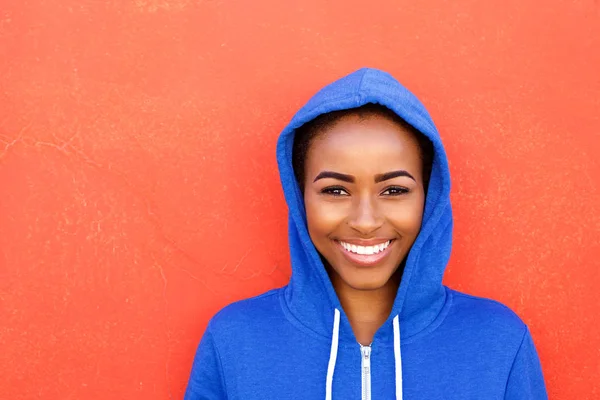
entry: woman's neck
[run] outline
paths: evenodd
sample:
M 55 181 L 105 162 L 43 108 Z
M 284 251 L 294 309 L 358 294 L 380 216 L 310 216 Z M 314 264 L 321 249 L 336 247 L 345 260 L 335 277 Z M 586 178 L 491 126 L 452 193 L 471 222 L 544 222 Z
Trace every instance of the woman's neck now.
M 399 285 L 399 279 L 394 276 L 381 288 L 373 290 L 358 290 L 351 287 L 344 283 L 339 276 L 332 276 L 332 282 L 342 306 L 348 318 L 356 338 L 359 343 L 363 345 L 370 345 L 376 332 L 383 324 L 390 315 Z

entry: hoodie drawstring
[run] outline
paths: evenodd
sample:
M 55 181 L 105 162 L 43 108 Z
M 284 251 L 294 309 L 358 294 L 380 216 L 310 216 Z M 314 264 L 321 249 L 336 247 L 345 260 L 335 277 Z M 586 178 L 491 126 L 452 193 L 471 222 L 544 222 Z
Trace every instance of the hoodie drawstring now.
M 334 321 L 329 363 L 327 372 L 326 393 L 326 400 L 332 400 L 332 387 L 334 370 L 336 365 L 339 339 L 340 312 L 336 307 L 334 315 Z M 398 315 L 393 318 L 394 344 L 395 374 L 396 400 L 403 400 L 402 374 L 402 365 L 400 341 L 400 334 L 399 317 Z
M 403 392 L 402 369 L 402 363 L 400 341 L 400 334 L 399 317 L 400 316 L 396 315 L 393 320 L 394 340 L 394 347 L 395 369 L 396 400 L 403 400 Z
M 330 353 L 330 357 L 328 366 L 326 388 L 326 400 L 332 400 L 332 390 L 333 376 L 337 358 L 339 335 L 340 312 L 336 307 L 334 315 L 334 323 L 332 335 L 332 340 Z

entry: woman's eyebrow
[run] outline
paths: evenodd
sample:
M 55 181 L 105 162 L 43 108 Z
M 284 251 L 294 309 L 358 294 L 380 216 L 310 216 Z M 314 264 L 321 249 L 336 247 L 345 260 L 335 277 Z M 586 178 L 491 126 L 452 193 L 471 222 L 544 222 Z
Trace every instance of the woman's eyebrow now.
M 331 178 L 339 180 L 350 183 L 354 183 L 356 181 L 355 180 L 354 176 L 349 175 L 331 171 L 321 171 L 314 180 L 313 183 L 320 179 L 329 178 Z
M 416 182 L 416 180 L 411 174 L 404 170 L 396 170 L 398 171 L 393 171 L 382 174 L 376 175 L 375 178 L 375 183 L 383 182 L 384 181 L 398 177 L 403 177 L 401 176 L 407 177 L 411 179 Z
M 351 175 L 344 174 L 332 171 L 321 171 L 314 180 L 313 183 L 321 179 L 330 178 L 339 180 L 350 183 L 355 183 L 355 177 Z M 396 170 L 398 171 L 393 171 L 382 174 L 375 175 L 375 183 L 377 183 L 392 179 L 398 177 L 408 177 L 416 182 L 416 180 L 411 174 L 404 170 Z

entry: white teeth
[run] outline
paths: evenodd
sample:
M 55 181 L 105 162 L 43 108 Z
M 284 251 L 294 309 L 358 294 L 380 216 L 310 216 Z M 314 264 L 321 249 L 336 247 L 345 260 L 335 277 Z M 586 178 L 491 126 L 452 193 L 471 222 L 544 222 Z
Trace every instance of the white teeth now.
M 386 249 L 392 241 L 387 241 L 387 242 L 372 246 L 361 246 L 347 243 L 343 242 L 340 242 L 345 249 L 350 252 L 363 255 L 369 255 L 376 254 Z

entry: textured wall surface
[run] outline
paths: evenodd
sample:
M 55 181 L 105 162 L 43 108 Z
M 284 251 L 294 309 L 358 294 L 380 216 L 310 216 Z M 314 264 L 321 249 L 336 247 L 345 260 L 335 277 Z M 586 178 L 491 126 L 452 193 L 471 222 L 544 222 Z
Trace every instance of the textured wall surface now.
M 286 244 L 286 213 L 274 158 L 276 136 L 297 108 L 320 86 L 363 65 L 389 70 L 422 99 L 436 121 L 447 146 L 454 180 L 455 248 L 444 282 L 457 289 L 499 300 L 513 308 L 529 325 L 539 350 L 551 399 L 600 399 L 599 273 L 600 269 L 600 5 L 596 0 L 500 1 L 382 1 L 369 8 L 364 1 L 108 0 L 4 0 L 0 1 L 0 394 L 1 399 L 181 399 L 194 352 L 209 317 L 227 303 L 284 284 L 290 274 Z

